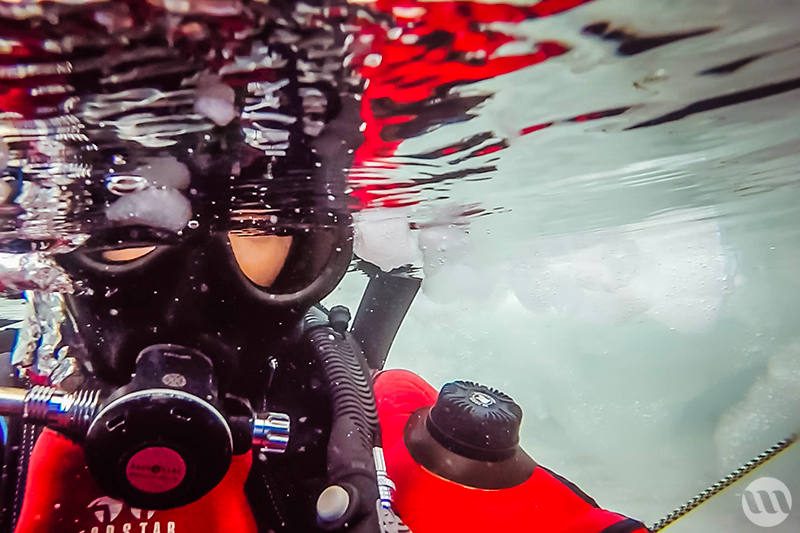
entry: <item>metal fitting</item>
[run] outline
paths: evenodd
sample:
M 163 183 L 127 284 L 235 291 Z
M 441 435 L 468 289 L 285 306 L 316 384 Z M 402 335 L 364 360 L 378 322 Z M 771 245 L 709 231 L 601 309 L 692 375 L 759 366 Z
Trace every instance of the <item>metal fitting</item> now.
M 273 453 L 284 453 L 288 445 L 290 429 L 290 419 L 288 415 L 283 413 L 278 413 L 268 412 L 256 414 L 253 419 L 253 446 L 259 447 L 262 452 Z
M 68 429 L 84 434 L 88 429 L 98 410 L 99 402 L 99 391 L 91 391 L 85 390 L 72 393 L 67 393 L 51 387 L 41 386 L 35 386 L 29 390 L 12 388 L 0 388 L 0 415 L 20 415 L 28 422 L 61 429 Z
M 389 477 L 386 470 L 386 466 L 384 454 L 382 447 L 373 447 L 373 457 L 377 475 L 377 480 L 379 491 L 380 503 L 383 508 L 388 509 L 392 509 L 396 487 L 394 483 Z

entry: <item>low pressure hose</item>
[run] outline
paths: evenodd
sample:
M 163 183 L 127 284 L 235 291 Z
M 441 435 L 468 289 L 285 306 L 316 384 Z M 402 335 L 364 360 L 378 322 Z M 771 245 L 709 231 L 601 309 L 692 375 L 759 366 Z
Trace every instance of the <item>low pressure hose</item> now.
M 378 443 L 379 423 L 375 399 L 369 377 L 369 371 L 363 356 L 349 333 L 339 328 L 334 329 L 321 311 L 314 309 L 305 316 L 305 329 L 308 339 L 316 354 L 330 391 L 333 421 L 327 451 L 329 487 L 323 492 L 318 503 L 318 524 L 326 530 L 346 529 L 357 533 L 376 533 L 381 531 L 378 509 L 380 505 L 378 478 L 374 462 L 373 449 Z

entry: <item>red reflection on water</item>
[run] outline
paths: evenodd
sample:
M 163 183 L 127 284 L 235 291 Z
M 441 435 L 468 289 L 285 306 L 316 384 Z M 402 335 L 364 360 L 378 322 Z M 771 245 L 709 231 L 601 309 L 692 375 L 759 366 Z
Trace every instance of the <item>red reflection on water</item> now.
M 364 143 L 356 153 L 354 178 L 355 194 L 363 207 L 379 205 L 396 206 L 417 203 L 413 198 L 386 194 L 395 190 L 379 172 L 370 172 L 371 163 L 394 155 L 402 140 L 424 133 L 444 124 L 469 120 L 468 111 L 488 98 L 458 98 L 449 92 L 452 88 L 505 74 L 540 63 L 569 51 L 568 45 L 553 41 L 535 42 L 528 53 L 508 56 L 496 54 L 500 47 L 519 39 L 486 25 L 495 22 L 513 23 L 561 13 L 591 0 L 545 0 L 532 6 L 520 6 L 459 1 L 421 2 L 410 0 L 380 0 L 372 7 L 395 18 L 397 25 L 388 32 L 378 24 L 366 25 L 359 38 L 370 48 L 357 59 L 363 76 L 369 80 L 362 106 L 362 117 L 366 125 Z M 475 155 L 484 155 L 504 149 L 504 143 L 478 151 Z M 456 145 L 443 150 L 443 156 L 464 149 Z M 393 112 L 383 112 L 389 106 Z

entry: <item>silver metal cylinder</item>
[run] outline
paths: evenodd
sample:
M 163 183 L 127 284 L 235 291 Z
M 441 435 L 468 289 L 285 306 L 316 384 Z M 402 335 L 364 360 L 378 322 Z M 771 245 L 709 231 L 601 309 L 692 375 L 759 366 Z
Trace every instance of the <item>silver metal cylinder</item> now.
M 12 388 L 0 388 L 0 415 L 9 416 L 21 416 L 30 423 L 45 425 L 50 427 L 73 430 L 79 432 L 85 432 L 88 428 L 97 412 L 99 401 L 99 391 L 78 391 L 74 393 L 68 393 L 51 387 L 41 386 L 35 386 L 30 389 Z
M 92 391 L 83 390 L 67 394 L 63 393 L 53 396 L 48 404 L 47 425 L 51 427 L 67 428 L 75 430 L 82 434 L 87 431 L 98 411 L 99 403 L 99 391 Z
M 24 408 L 24 402 L 28 391 L 26 389 L 5 387 L 0 387 L 0 415 L 5 416 L 18 416 L 23 414 Z
M 373 447 L 373 458 L 376 470 L 380 501 L 381 506 L 387 509 L 392 508 L 396 487 L 394 483 L 389 477 L 386 470 L 386 466 L 384 454 L 382 447 Z
M 283 413 L 278 413 L 268 412 L 256 414 L 253 420 L 253 446 L 260 448 L 262 452 L 275 453 L 284 453 L 288 445 L 290 429 L 290 419 L 288 415 Z

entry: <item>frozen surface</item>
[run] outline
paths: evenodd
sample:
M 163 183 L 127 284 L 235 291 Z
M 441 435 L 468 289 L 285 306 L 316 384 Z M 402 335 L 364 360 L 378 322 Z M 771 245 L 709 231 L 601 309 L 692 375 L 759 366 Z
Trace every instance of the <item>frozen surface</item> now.
M 473 379 L 507 391 L 524 408 L 523 445 L 535 459 L 572 479 L 605 506 L 652 523 L 763 450 L 800 429 L 800 338 L 797 327 L 800 297 L 800 189 L 800 91 L 795 89 L 685 115 L 681 119 L 635 129 L 630 127 L 708 99 L 796 79 L 800 74 L 798 3 L 727 0 L 631 3 L 623 0 L 599 0 L 559 16 L 502 28 L 528 39 L 562 38 L 574 46 L 572 52 L 538 65 L 469 86 L 468 91 L 492 93 L 467 123 L 445 126 L 402 143 L 398 154 L 426 153 L 486 131 L 508 141 L 508 148 L 477 160 L 448 160 L 447 172 L 492 163 L 491 179 L 447 181 L 418 189 L 424 203 L 408 213 L 409 220 L 429 220 L 432 212 L 477 204 L 493 214 L 413 231 L 398 238 L 404 250 L 415 237 L 423 286 L 391 351 L 388 366 L 414 369 L 437 386 L 454 379 Z M 667 531 L 753 533 L 764 530 L 748 521 L 742 510 L 741 493 L 750 481 L 765 475 L 781 479 L 800 502 L 800 449 L 792 449 L 673 526 Z M 629 56 L 613 54 L 618 43 L 578 34 L 576 30 L 598 21 L 648 35 L 717 27 L 712 33 Z M 526 127 L 620 106 L 634 106 L 626 114 L 583 123 L 574 121 L 521 136 Z M 354 271 L 328 300 L 355 307 L 367 279 Z M 759 58 L 723 76 L 699 73 L 750 56 Z M 404 183 L 421 170 L 400 157 L 392 178 Z M 784 533 L 800 531 L 800 508 L 797 503 L 788 520 L 770 530 Z
M 190 181 L 190 173 L 187 167 L 173 156 L 165 156 L 150 159 L 147 164 L 134 170 L 133 174 L 146 179 L 149 184 L 156 187 L 167 187 L 182 190 L 188 188 Z
M 106 215 L 109 220 L 122 225 L 128 225 L 141 224 L 153 227 L 166 229 L 177 232 L 183 229 L 190 220 L 192 212 L 189 200 L 177 190 L 170 188 L 147 188 L 123 196 L 110 205 L 106 210 Z
M 416 261 L 419 254 L 415 235 L 411 232 L 406 211 L 397 209 L 379 209 L 363 211 L 354 215 L 354 251 L 360 257 L 378 266 L 387 273 L 393 269 Z
M 221 82 L 218 77 L 206 76 L 199 79 L 194 110 L 198 113 L 210 119 L 216 124 L 220 126 L 224 126 L 230 123 L 237 115 L 234 105 L 235 94 L 233 89 L 229 86 Z

